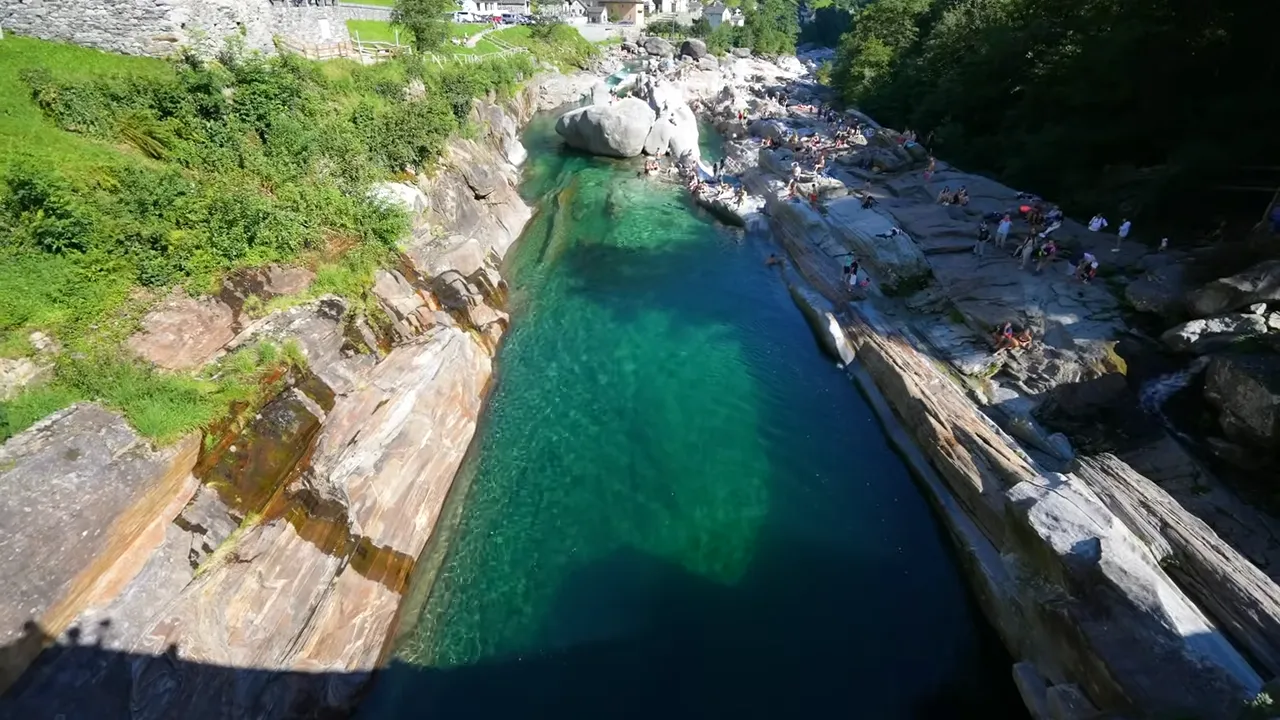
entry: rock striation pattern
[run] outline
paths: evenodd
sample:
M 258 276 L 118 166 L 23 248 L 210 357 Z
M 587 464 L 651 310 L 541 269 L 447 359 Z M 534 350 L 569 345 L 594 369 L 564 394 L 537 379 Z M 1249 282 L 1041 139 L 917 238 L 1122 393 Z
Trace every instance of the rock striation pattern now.
M 1159 423 L 1143 413 L 1125 380 L 1123 288 L 1072 278 L 1072 265 L 1085 251 L 1149 280 L 1125 298 L 1133 307 L 1175 319 L 1204 309 L 1184 306 L 1181 271 L 1167 270 L 1175 255 L 1150 253 L 1089 232 L 1069 219 L 1054 234 L 1065 257 L 1020 269 L 1011 245 L 975 253 L 976 229 L 1017 204 L 1015 190 L 938 162 L 930 179 L 922 177 L 926 157 L 865 117 L 849 113 L 872 129 L 840 147 L 825 146 L 827 172 L 810 174 L 805 137 L 830 132 L 829 121 L 810 109 L 818 100 L 808 85 L 785 72 L 741 74 L 736 60 L 721 67 L 722 89 L 702 96 L 711 121 L 748 136 L 727 142 L 726 169 L 749 191 L 746 199 L 705 201 L 749 227 L 772 229 L 790 260 L 782 276 L 825 349 L 844 364 L 866 393 L 945 522 L 979 602 L 1016 660 L 1013 678 L 1034 717 L 1193 717 L 1233 719 L 1280 668 L 1276 659 L 1280 606 L 1269 520 L 1243 504 L 1195 463 Z M 1270 331 L 1268 271 L 1257 268 L 1228 282 L 1211 314 L 1242 312 L 1189 325 L 1164 339 L 1184 352 L 1209 352 Z M 1236 356 L 1214 355 L 1206 385 L 1220 393 L 1229 437 L 1257 448 L 1260 434 L 1274 432 L 1271 373 Z M 989 333 L 1006 320 L 1033 331 L 1033 347 L 994 354 Z M 938 205 L 936 195 L 946 186 L 967 188 L 969 205 Z M 1081 435 L 1051 432 L 1042 416 L 1093 428 Z M 840 268 L 856 256 L 866 280 L 851 289 Z M 1072 446 L 1075 438 L 1102 435 L 1086 452 Z M 700 71 L 688 71 L 685 84 L 707 84 Z M 1098 428 L 1099 414 L 1115 414 L 1105 429 Z
M 304 293 L 312 275 L 297 268 L 266 267 L 233 275 L 217 298 L 175 297 L 161 304 L 131 344 L 139 354 L 164 367 L 197 367 L 216 355 L 262 340 L 295 343 L 306 363 L 279 379 L 283 389 L 257 412 L 210 431 L 203 445 L 194 437 L 160 451 L 142 443 L 122 419 L 95 406 L 80 406 L 54 416 L 0 447 L 0 520 L 14 523 L 0 539 L 0 561 L 18 592 L 0 594 L 0 630 L 13 642 L 0 667 L 5 684 L 18 682 L 0 702 L 0 717 L 269 718 L 342 716 L 351 710 L 369 676 L 383 660 L 411 570 L 430 535 L 473 435 L 492 372 L 492 356 L 506 328 L 506 285 L 497 268 L 532 214 L 514 189 L 525 154 L 518 132 L 539 104 L 539 84 L 502 104 L 478 101 L 473 109 L 480 136 L 450 143 L 443 167 L 431 178 L 379 189 L 390 201 L 403 203 L 415 219 L 399 265 L 378 271 L 372 293 L 378 309 L 367 313 L 334 296 L 322 296 L 254 320 L 245 310 L 250 301 Z M 93 654 L 67 652 L 76 643 L 92 643 Z

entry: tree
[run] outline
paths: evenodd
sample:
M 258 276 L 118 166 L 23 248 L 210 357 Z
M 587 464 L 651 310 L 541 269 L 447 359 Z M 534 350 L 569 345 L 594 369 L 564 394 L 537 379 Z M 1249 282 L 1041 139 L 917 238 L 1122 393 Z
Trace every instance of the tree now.
M 454 7 L 452 0 L 397 0 L 391 14 L 391 23 L 410 31 L 412 46 L 418 52 L 427 52 L 438 48 L 446 42 L 450 35 L 450 20 L 448 14 Z
M 1007 183 L 1063 202 L 1070 211 L 1125 214 L 1155 232 L 1157 222 L 1186 237 L 1189 222 L 1213 223 L 1216 209 L 1242 205 L 1240 198 L 1215 189 L 1251 185 L 1240 179 L 1249 168 L 1280 166 L 1280 136 L 1271 129 L 1280 110 L 1280 63 L 1270 51 L 1268 6 L 1247 0 L 1230 0 L 1192 5 L 1172 0 L 879 0 L 855 12 L 853 28 L 840 39 L 833 82 L 843 98 L 889 125 L 935 131 L 935 147 L 954 163 L 998 176 Z M 1271 193 L 1262 189 L 1244 214 L 1251 224 Z

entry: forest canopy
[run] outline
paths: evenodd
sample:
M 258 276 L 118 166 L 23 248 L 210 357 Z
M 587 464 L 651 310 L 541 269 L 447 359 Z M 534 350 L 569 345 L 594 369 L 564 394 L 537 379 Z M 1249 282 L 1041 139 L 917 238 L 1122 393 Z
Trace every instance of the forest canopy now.
M 1063 202 L 1082 212 L 1107 211 L 1154 218 L 1211 222 L 1194 214 L 1252 206 L 1259 215 L 1270 199 L 1265 188 L 1280 185 L 1277 138 L 1271 128 L 1277 111 L 1277 54 L 1266 38 L 1275 28 L 1273 4 L 1244 0 L 1204 3 L 1151 0 L 880 0 L 843 7 L 851 12 L 851 29 L 840 37 L 832 81 L 841 98 L 888 125 L 934 135 L 933 150 L 947 160 Z

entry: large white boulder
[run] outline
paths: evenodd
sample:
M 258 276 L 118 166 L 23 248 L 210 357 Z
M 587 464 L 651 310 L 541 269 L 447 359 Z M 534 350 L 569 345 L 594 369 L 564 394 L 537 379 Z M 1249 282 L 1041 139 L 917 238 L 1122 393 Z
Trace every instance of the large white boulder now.
M 677 158 L 684 157 L 687 153 L 695 160 L 700 159 L 698 120 L 687 104 L 680 104 L 667 117 L 667 121 L 672 124 L 673 130 L 670 139 L 670 153 Z
M 561 116 L 556 123 L 556 131 L 570 146 L 597 155 L 625 158 L 637 156 L 643 151 L 646 141 L 657 116 L 646 102 L 633 98 L 627 98 L 609 105 L 598 105 L 572 110 Z

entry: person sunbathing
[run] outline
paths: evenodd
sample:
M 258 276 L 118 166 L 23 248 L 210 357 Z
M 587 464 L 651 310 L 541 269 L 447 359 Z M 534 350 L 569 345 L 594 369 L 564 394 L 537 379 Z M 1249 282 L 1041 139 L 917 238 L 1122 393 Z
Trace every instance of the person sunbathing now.
M 1016 339 L 1014 330 L 1011 322 L 1007 322 L 995 331 L 993 339 L 995 344 L 995 348 L 994 352 L 998 353 L 1004 350 L 1016 347 Z

